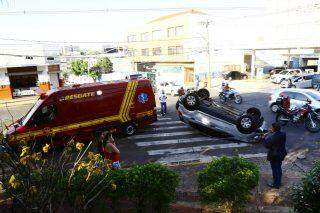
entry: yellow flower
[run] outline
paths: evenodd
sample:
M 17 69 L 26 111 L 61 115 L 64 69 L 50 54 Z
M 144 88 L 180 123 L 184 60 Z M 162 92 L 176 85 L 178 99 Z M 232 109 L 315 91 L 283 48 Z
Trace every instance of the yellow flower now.
M 36 186 L 32 186 L 31 188 L 30 186 L 29 192 L 30 190 L 30 194 L 35 195 L 37 193 L 37 189 Z
M 44 153 L 48 153 L 50 148 L 50 146 L 51 145 L 47 144 L 42 148 L 42 150 Z
M 30 149 L 29 147 L 25 146 L 22 147 L 22 153 L 21 151 L 20 157 L 22 157 L 29 153 Z
M 118 186 L 114 183 L 112 183 L 111 186 L 112 186 L 112 190 L 115 191 L 117 187 Z
M 42 155 L 41 152 L 37 152 L 39 153 L 34 153 L 33 152 L 32 157 L 35 161 L 39 161 L 40 160 Z
M 30 159 L 30 156 L 28 155 L 26 156 L 25 156 L 21 158 L 20 159 L 20 163 L 24 165 L 26 165 Z
M 94 159 L 95 155 L 94 153 L 90 151 L 89 153 L 88 151 L 88 157 L 90 160 Z
M 12 186 L 15 190 L 20 184 L 16 179 L 14 175 L 12 175 L 9 180 L 9 184 L 11 185 L 11 188 Z
M 79 143 L 79 141 L 76 145 L 76 149 L 80 150 L 79 151 L 83 149 L 84 145 L 83 143 Z
M 86 164 L 82 162 L 79 164 L 78 165 L 77 170 L 80 171 L 78 170 L 82 170 L 81 169 L 86 167 Z

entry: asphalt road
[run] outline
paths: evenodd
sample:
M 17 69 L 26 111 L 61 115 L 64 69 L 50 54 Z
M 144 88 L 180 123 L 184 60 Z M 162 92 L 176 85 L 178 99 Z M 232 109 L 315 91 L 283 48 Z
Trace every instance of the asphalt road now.
M 144 163 L 154 161 L 169 165 L 183 164 L 187 163 L 202 162 L 204 163 L 209 161 L 214 157 L 219 157 L 223 155 L 232 156 L 241 156 L 249 159 L 256 160 L 266 157 L 266 151 L 262 144 L 254 144 L 242 143 L 222 137 L 221 134 L 205 130 L 198 130 L 188 126 L 180 122 L 176 113 L 175 106 L 178 97 L 168 96 L 168 113 L 165 117 L 159 116 L 159 121 L 150 126 L 138 132 L 137 135 L 129 138 L 120 139 L 117 144 L 121 152 L 122 159 L 126 164 L 139 163 Z M 240 81 L 234 82 L 230 85 L 240 91 L 243 97 L 244 102 L 240 105 L 229 103 L 229 105 L 239 109 L 245 110 L 251 107 L 256 107 L 260 109 L 269 127 L 275 120 L 275 114 L 271 112 L 268 106 L 268 98 L 272 92 L 279 88 L 278 86 L 267 82 L 258 81 L 258 82 L 253 81 L 249 82 Z M 311 133 L 307 131 L 303 125 L 298 125 L 290 124 L 282 129 L 287 133 L 287 149 L 291 152 L 303 149 L 314 149 L 318 147 L 317 142 L 320 141 L 320 133 Z M 216 87 L 211 90 L 212 97 L 215 97 L 219 89 Z
M 139 130 L 137 135 L 127 138 L 118 139 L 117 145 L 121 152 L 122 159 L 126 164 L 139 163 L 144 163 L 152 161 L 156 161 L 166 164 L 180 164 L 198 162 L 208 162 L 213 157 L 218 157 L 223 155 L 232 156 L 239 155 L 251 159 L 265 158 L 265 148 L 260 144 L 253 144 L 241 143 L 229 140 L 214 132 L 203 130 L 199 131 L 180 122 L 176 113 L 175 106 L 178 97 L 168 96 L 168 114 L 164 117 L 159 116 L 159 121 L 144 129 Z M 241 92 L 244 102 L 240 105 L 231 104 L 233 107 L 244 110 L 254 106 L 260 109 L 268 125 L 275 121 L 275 115 L 268 109 L 268 97 L 274 90 L 279 89 L 277 85 L 272 84 L 267 81 L 233 81 L 230 85 Z M 310 133 L 306 131 L 303 125 L 296 125 L 290 124 L 283 129 L 287 134 L 287 145 L 289 152 L 301 149 L 313 149 L 317 147 L 317 142 L 320 141 L 320 133 Z M 8 124 L 11 119 L 10 112 L 15 120 L 23 116 L 32 106 L 31 104 L 9 107 L 10 114 L 6 108 L 0 108 L 0 119 Z M 215 82 L 217 86 L 211 90 L 212 97 L 216 97 L 218 91 L 220 86 L 219 82 Z

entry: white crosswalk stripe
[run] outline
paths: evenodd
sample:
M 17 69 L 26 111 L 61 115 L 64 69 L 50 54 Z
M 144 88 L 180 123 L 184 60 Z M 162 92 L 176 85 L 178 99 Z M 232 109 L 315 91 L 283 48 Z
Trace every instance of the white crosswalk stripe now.
M 213 150 L 217 149 L 234 148 L 250 146 L 250 144 L 244 143 L 230 143 L 226 144 L 220 144 L 203 146 L 199 146 L 183 148 L 172 149 L 168 149 L 152 150 L 148 151 L 148 154 L 151 155 L 155 155 L 174 154 L 181 154 L 186 153 L 199 152 Z
M 158 118 L 158 122 L 159 121 L 172 120 L 172 118 L 168 117 L 160 117 L 162 118 Z
M 163 122 L 158 122 L 160 121 L 156 122 L 148 126 L 167 126 L 179 124 L 185 124 L 183 122 L 179 121 L 175 121 Z
M 187 129 L 191 127 L 184 125 L 185 126 L 180 126 L 180 125 L 178 126 L 171 126 L 167 127 L 169 126 L 154 127 L 147 127 L 144 132 L 149 131 L 164 131 L 168 130 L 181 129 Z
M 137 135 L 129 137 L 129 139 L 139 139 L 152 138 L 167 137 L 178 136 L 191 135 L 196 133 L 196 131 L 179 131 L 181 132 L 164 133 L 147 134 Z
M 217 141 L 222 139 L 207 137 L 196 137 L 194 138 L 180 139 L 162 140 L 147 142 L 136 142 L 136 145 L 142 147 L 152 146 L 159 145 L 177 144 L 188 143 L 200 142 L 211 141 Z

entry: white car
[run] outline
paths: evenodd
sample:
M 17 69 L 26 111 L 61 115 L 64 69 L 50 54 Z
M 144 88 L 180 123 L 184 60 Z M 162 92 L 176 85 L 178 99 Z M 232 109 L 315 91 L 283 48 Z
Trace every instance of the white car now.
M 177 84 L 174 82 L 162 82 L 158 87 L 158 93 L 162 93 L 160 92 L 165 91 L 166 94 L 169 94 L 173 96 L 178 95 L 178 91 L 182 86 Z
M 286 69 L 288 70 L 284 70 L 277 74 L 272 75 L 270 78 L 270 79 L 273 83 L 280 84 L 281 84 L 283 81 L 288 80 L 294 76 L 298 75 L 302 75 L 303 73 L 303 71 L 299 69 Z
M 290 98 L 290 107 L 296 106 L 294 107 L 300 107 L 306 104 L 306 103 L 309 99 L 311 102 L 310 106 L 317 110 L 320 109 L 320 93 L 313 90 L 303 89 L 298 89 L 288 88 L 286 89 L 282 89 L 275 92 L 269 97 L 269 104 L 268 104 L 272 112 L 277 112 L 278 108 L 277 103 L 276 105 L 276 100 L 280 95 L 281 94 L 286 97 L 287 96 L 291 97 Z

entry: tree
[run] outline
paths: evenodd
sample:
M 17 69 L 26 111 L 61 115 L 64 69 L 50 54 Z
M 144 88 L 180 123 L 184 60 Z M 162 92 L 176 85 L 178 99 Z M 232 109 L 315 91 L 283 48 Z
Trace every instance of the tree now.
M 89 76 L 95 81 L 98 79 L 100 79 L 102 75 L 102 71 L 100 67 L 97 67 L 95 66 L 91 68 L 90 69 L 88 72 L 88 76 Z
M 83 60 L 75 60 L 77 61 L 72 61 L 71 64 L 71 71 L 74 75 L 78 76 L 86 74 L 88 71 L 88 62 Z
M 99 68 L 100 71 L 106 73 L 111 73 L 113 70 L 113 64 L 108 57 L 106 57 L 101 59 L 94 65 L 95 69 Z

